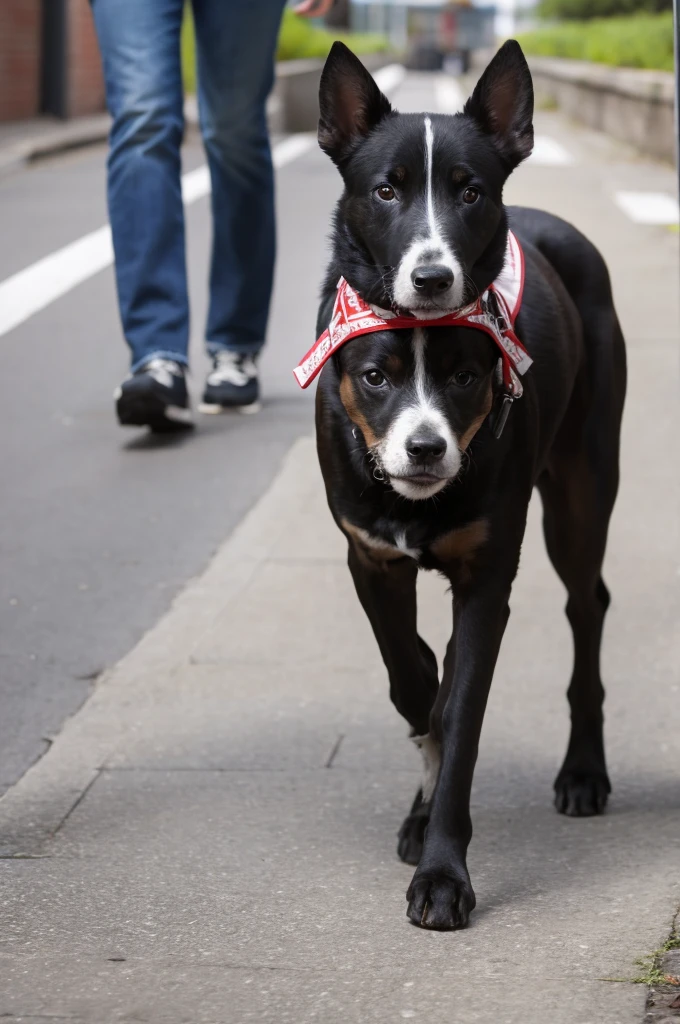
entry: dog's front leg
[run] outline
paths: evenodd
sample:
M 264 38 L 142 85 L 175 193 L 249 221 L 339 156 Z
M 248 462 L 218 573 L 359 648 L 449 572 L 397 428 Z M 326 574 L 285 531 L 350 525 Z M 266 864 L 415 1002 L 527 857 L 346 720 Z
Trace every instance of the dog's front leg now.
M 411 727 L 415 735 L 421 736 L 428 731 L 430 716 L 438 689 L 437 663 L 435 656 L 417 632 L 417 606 L 416 581 L 418 569 L 416 563 L 408 557 L 399 557 L 381 561 L 372 557 L 351 538 L 349 542 L 348 562 L 359 599 L 370 621 L 388 672 L 392 702 Z
M 423 784 L 399 832 L 397 851 L 400 859 L 410 864 L 418 864 L 422 850 L 423 839 L 429 816 L 429 801 L 432 785 L 428 786 L 437 767 L 436 746 L 428 737 L 430 717 L 438 689 L 437 659 L 417 631 L 416 587 L 417 565 L 407 556 L 379 563 L 350 538 L 349 563 L 358 595 L 371 623 L 388 671 L 391 698 L 395 706 L 410 725 L 413 737 L 421 747 L 426 768 Z
M 441 769 L 433 797 L 422 857 L 407 894 L 409 918 L 418 925 L 438 929 L 464 928 L 476 903 L 466 864 L 467 850 L 471 837 L 470 794 L 483 718 L 500 644 L 508 618 L 510 587 L 488 582 L 454 600 L 454 630 L 447 654 L 442 685 L 433 711 L 431 729 L 441 740 Z

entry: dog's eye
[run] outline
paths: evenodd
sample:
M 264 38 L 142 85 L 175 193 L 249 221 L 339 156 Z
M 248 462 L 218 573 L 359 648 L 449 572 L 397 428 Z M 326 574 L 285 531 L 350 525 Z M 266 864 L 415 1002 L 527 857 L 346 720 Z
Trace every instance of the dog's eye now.
M 376 388 L 381 387 L 385 382 L 385 377 L 379 370 L 372 370 L 364 373 L 364 379 L 369 386 Z
M 463 200 L 466 204 L 472 204 L 476 202 L 480 194 L 478 189 L 472 186 L 468 186 L 464 191 L 462 196 Z
M 384 201 L 388 202 L 394 200 L 396 196 L 393 187 L 387 184 L 380 185 L 376 191 L 379 198 Z
M 455 372 L 453 379 L 455 384 L 460 387 L 464 388 L 470 385 L 476 380 L 476 376 L 473 372 L 466 370 Z

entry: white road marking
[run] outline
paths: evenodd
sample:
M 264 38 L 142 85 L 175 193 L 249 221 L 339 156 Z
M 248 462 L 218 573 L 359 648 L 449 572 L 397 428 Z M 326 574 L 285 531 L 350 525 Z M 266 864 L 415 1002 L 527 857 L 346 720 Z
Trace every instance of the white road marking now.
M 677 224 L 680 219 L 680 208 L 676 197 L 663 193 L 628 191 L 617 191 L 614 196 L 616 203 L 630 219 L 637 223 L 652 225 L 670 225 Z
M 49 255 L 10 277 L 0 284 L 0 335 L 5 334 L 79 284 L 108 266 L 113 260 L 113 252 L 110 227 L 106 225 Z
M 105 225 L 39 260 L 0 283 L 0 336 L 8 332 L 92 276 L 109 266 L 114 261 L 110 225 Z M 300 156 L 315 144 L 315 136 L 301 133 L 288 137 L 273 147 L 273 161 L 278 169 Z M 210 180 L 208 167 L 204 165 L 182 176 L 182 199 L 187 206 L 210 193 Z
M 461 89 L 457 81 L 453 77 L 443 75 L 435 80 L 435 99 L 438 112 L 446 114 L 453 114 L 462 110 L 464 103 L 464 97 Z
M 272 151 L 273 164 L 277 169 L 294 160 L 317 145 L 316 133 L 299 133 L 290 136 L 283 140 L 274 147 Z
M 574 158 L 570 152 L 560 143 L 554 139 L 548 136 L 539 135 L 535 137 L 534 148 L 527 162 L 539 165 L 548 166 L 559 166 L 569 165 L 575 163 Z
M 211 189 L 209 170 L 207 165 L 202 165 L 194 170 L 183 175 L 181 183 L 182 191 L 182 198 L 185 205 L 189 205 L 199 199 L 209 194 Z
M 394 63 L 386 66 L 373 73 L 373 77 L 380 90 L 384 93 L 388 94 L 396 89 L 403 81 L 406 75 L 406 70 L 403 65 Z

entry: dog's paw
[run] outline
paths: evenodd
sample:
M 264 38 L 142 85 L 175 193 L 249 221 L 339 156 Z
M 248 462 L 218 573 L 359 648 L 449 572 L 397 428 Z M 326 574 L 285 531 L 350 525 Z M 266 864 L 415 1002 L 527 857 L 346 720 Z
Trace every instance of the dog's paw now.
M 555 781 L 555 806 L 558 812 L 570 816 L 578 817 L 598 815 L 604 812 L 611 787 L 606 771 L 602 770 L 579 771 L 565 768 L 561 770 Z
M 407 916 L 414 924 L 426 928 L 440 930 L 454 930 L 466 927 L 471 913 L 477 903 L 468 875 L 456 875 L 444 870 L 417 870 L 407 892 Z
M 416 796 L 410 812 L 404 821 L 398 833 L 398 845 L 397 850 L 399 858 L 405 863 L 416 866 L 419 862 L 421 857 L 426 829 L 429 819 L 429 803 L 423 802 L 422 790 L 419 790 Z

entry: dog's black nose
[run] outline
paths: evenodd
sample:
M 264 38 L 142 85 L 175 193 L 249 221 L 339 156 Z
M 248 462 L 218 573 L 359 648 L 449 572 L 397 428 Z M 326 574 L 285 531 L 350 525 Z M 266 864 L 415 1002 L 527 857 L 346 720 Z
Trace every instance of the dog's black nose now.
M 444 293 L 450 289 L 454 280 L 453 272 L 447 266 L 439 264 L 417 266 L 411 274 L 412 284 L 416 290 L 428 297 L 433 297 Z
M 407 454 L 411 462 L 418 464 L 438 461 L 444 456 L 447 446 L 445 439 L 443 437 L 433 434 L 424 434 L 413 436 L 407 440 L 406 445 Z

